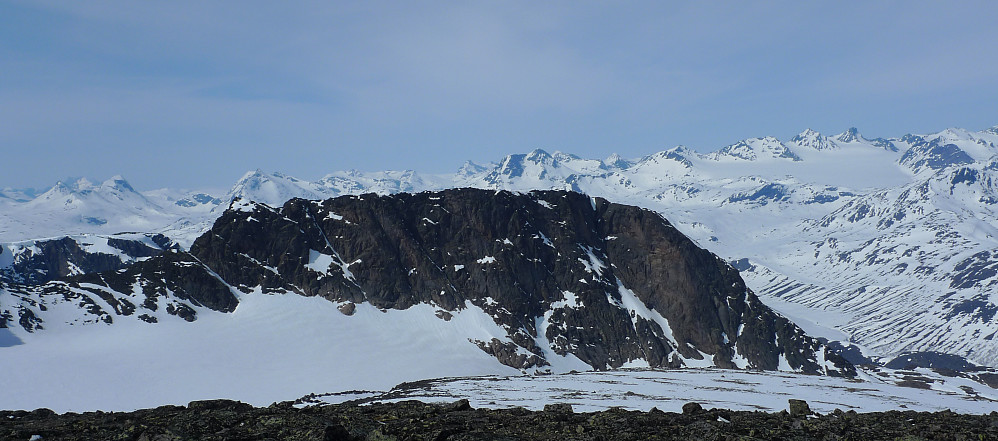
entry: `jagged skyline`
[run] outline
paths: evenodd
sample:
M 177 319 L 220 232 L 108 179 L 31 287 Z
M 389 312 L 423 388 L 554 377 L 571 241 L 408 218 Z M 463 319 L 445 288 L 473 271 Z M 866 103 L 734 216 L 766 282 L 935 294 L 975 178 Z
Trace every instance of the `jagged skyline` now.
M 818 150 L 834 149 L 838 146 L 859 141 L 868 146 L 897 152 L 897 147 L 892 144 L 911 136 L 935 138 L 957 138 L 998 132 L 998 125 L 977 131 L 958 127 L 950 127 L 934 133 L 909 133 L 890 137 L 874 136 L 852 127 L 837 133 L 821 133 L 809 127 L 802 130 L 798 134 L 782 139 L 772 136 L 745 137 L 729 144 L 708 149 L 696 149 L 682 144 L 629 156 L 622 155 L 615 151 L 598 157 L 590 156 L 584 159 L 601 161 L 611 166 L 618 162 L 627 163 L 638 161 L 669 151 L 688 151 L 694 154 L 709 157 L 733 154 L 738 157 L 737 151 L 756 141 L 777 142 L 776 148 L 785 149 L 791 156 L 795 155 L 788 147 Z M 66 175 L 40 186 L 10 186 L 0 187 L 0 196 L 15 201 L 28 201 L 55 187 L 62 186 L 72 190 L 96 189 L 104 185 L 113 185 L 118 181 L 125 181 L 125 185 L 136 185 L 139 192 L 205 192 L 214 195 L 222 195 L 231 190 L 231 182 L 222 182 L 217 185 L 194 186 L 172 181 L 163 187 L 152 188 L 139 176 L 134 181 L 120 170 L 109 177 L 94 175 Z M 258 167 L 249 168 L 237 174 L 242 180 L 252 173 L 285 175 L 293 179 L 319 180 L 336 174 L 411 174 L 433 179 L 455 175 L 474 174 L 482 170 L 499 166 L 511 156 L 540 152 L 548 154 L 579 156 L 577 151 L 535 148 L 527 150 L 511 150 L 485 160 L 459 159 L 460 166 L 441 172 L 434 172 L 429 169 L 379 169 L 359 170 L 355 168 L 325 170 L 313 175 L 296 175 L 287 170 Z

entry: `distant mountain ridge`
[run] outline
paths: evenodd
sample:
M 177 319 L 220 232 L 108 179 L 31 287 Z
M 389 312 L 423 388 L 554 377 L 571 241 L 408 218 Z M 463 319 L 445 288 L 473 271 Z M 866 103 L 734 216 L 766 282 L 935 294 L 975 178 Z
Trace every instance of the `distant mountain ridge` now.
M 639 158 L 586 159 L 566 153 L 539 150 L 508 156 L 493 164 L 466 163 L 455 175 L 423 175 L 412 171 L 336 172 L 314 182 L 259 170 L 248 173 L 225 195 L 210 196 L 193 211 L 171 211 L 154 223 L 151 216 L 139 219 L 188 248 L 234 200 L 254 200 L 276 207 L 293 197 L 316 199 L 363 193 L 389 194 L 463 187 L 503 190 L 568 189 L 662 212 L 677 229 L 728 260 L 746 259 L 745 281 L 764 301 L 790 305 L 805 329 L 828 338 L 863 345 L 874 354 L 889 356 L 918 351 L 938 351 L 964 356 L 981 364 L 998 365 L 996 280 L 998 240 L 995 179 L 998 172 L 998 127 L 975 132 L 959 129 L 893 138 L 867 138 L 854 128 L 829 137 L 809 129 L 785 142 L 772 137 L 749 139 L 706 154 L 682 146 Z M 35 216 L 26 203 L 0 199 L 0 204 L 12 208 L 0 211 L 0 237 L 27 239 L 35 236 L 10 236 L 10 222 Z M 116 219 L 134 215 L 136 209 L 120 208 L 121 215 L 76 215 L 74 227 L 107 234 L 124 230 L 120 226 L 89 224 L 83 218 Z M 57 234 L 63 234 L 57 222 L 21 223 L 53 226 Z M 57 220 L 68 212 L 50 211 L 47 219 Z M 164 213 L 169 205 L 149 197 Z

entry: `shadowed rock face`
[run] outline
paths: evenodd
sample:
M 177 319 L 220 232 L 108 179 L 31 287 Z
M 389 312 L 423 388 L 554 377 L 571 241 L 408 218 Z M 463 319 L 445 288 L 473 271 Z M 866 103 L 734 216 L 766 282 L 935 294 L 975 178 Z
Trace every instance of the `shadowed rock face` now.
M 12 257 L 10 265 L 0 269 L 0 279 L 8 282 L 31 285 L 43 284 L 49 281 L 81 274 L 113 271 L 127 267 L 130 263 L 122 258 L 145 258 L 160 254 L 166 250 L 179 248 L 173 242 L 161 234 L 148 236 L 159 248 L 154 248 L 141 241 L 108 236 L 106 240 L 109 246 L 118 250 L 121 255 L 116 255 L 97 252 L 90 252 L 81 247 L 80 241 L 87 239 L 67 237 L 56 239 L 34 241 L 22 252 Z
M 984 370 L 984 368 L 969 362 L 962 357 L 954 355 L 928 351 L 903 354 L 886 363 L 884 366 L 890 369 L 899 369 L 912 370 L 916 368 L 931 368 L 959 372 L 971 372 Z
M 6 328 L 16 323 L 28 332 L 45 329 L 46 313 L 52 305 L 63 303 L 75 304 L 79 311 L 79 317 L 74 321 L 81 324 L 98 323 L 112 324 L 119 318 L 136 318 L 153 324 L 158 320 L 150 314 L 162 308 L 166 312 L 190 322 L 197 319 L 197 307 L 223 312 L 233 312 L 238 302 L 231 288 L 187 253 L 174 250 L 170 250 L 117 271 L 94 273 L 62 278 L 39 285 L 30 285 L 0 281 L 0 294 L 5 294 L 16 302 L 0 302 L 0 328 Z
M 571 192 L 549 191 L 522 194 L 458 188 L 435 193 L 347 196 L 323 201 L 291 200 L 278 209 L 259 204 L 237 202 L 191 247 L 191 254 L 230 284 L 246 293 L 259 286 L 266 292 L 294 292 L 338 302 L 367 302 L 384 309 L 404 309 L 419 303 L 435 304 L 445 313 L 473 305 L 487 312 L 508 332 L 508 341 L 474 342 L 507 365 L 523 368 L 547 366 L 546 346 L 559 355 L 571 354 L 597 369 L 618 367 L 638 359 L 656 367 L 679 366 L 709 357 L 715 366 L 734 367 L 741 358 L 752 368 L 777 369 L 782 355 L 791 367 L 809 372 L 852 373 L 851 366 L 759 302 L 729 264 L 690 241 L 657 213 Z

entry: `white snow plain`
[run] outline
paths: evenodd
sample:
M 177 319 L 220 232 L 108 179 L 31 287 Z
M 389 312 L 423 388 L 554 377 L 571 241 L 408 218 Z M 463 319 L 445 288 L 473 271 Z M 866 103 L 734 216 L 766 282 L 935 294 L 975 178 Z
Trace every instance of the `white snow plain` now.
M 776 412 L 787 408 L 789 398 L 806 400 L 813 411 L 827 413 L 836 409 L 866 412 L 897 410 L 932 411 L 951 410 L 958 413 L 983 414 L 998 410 L 998 391 L 964 379 L 955 378 L 927 389 L 903 387 L 870 375 L 861 375 L 861 380 L 778 372 L 758 372 L 712 369 L 649 370 L 626 369 L 600 372 L 576 372 L 550 375 L 488 376 L 461 378 L 444 378 L 420 382 L 416 387 L 400 387 L 388 392 L 374 392 L 331 394 L 314 398 L 311 403 L 337 403 L 357 399 L 373 402 L 393 402 L 413 399 L 429 402 L 447 402 L 466 398 L 475 408 L 502 408 L 519 407 L 540 411 L 547 403 L 568 403 L 578 412 L 601 411 L 616 407 L 632 410 L 648 411 L 653 408 L 668 412 L 681 412 L 683 404 L 696 401 L 706 408 Z M 967 393 L 961 386 L 973 388 L 976 394 Z
M 307 298 L 296 294 L 270 295 L 255 293 L 242 296 L 236 311 L 230 314 L 204 313 L 192 324 L 178 319 L 152 324 L 126 319 L 112 325 L 63 326 L 35 333 L 11 332 L 3 340 L 18 339 L 24 343 L 0 348 L 0 409 L 32 409 L 45 406 L 58 412 L 99 410 L 124 411 L 203 399 L 230 398 L 261 406 L 319 391 L 350 389 L 387 389 L 401 382 L 443 376 L 516 374 L 520 371 L 502 365 L 467 339 L 505 338 L 505 333 L 488 315 L 473 306 L 454 313 L 449 322 L 435 317 L 431 305 L 417 305 L 405 311 L 382 311 L 368 304 L 358 304 L 352 317 L 340 313 L 335 303 L 321 298 Z
M 805 399 L 820 413 L 834 410 L 878 411 L 895 409 L 929 411 L 948 409 L 958 412 L 985 413 L 998 409 L 998 391 L 967 379 L 941 376 L 928 370 L 864 372 L 855 380 L 789 373 L 705 369 L 657 370 L 628 369 L 604 372 L 572 372 L 586 367 L 571 357 L 560 358 L 550 353 L 552 375 L 532 375 L 501 365 L 470 341 L 506 340 L 505 333 L 488 315 L 470 303 L 447 320 L 436 317 L 433 305 L 417 305 L 407 310 L 380 310 L 368 304 L 358 304 L 352 316 L 343 315 L 335 302 L 292 294 L 265 295 L 257 292 L 240 296 L 240 305 L 232 314 L 202 312 L 193 324 L 167 315 L 157 324 L 126 320 L 113 324 L 65 325 L 30 334 L 13 329 L 0 336 L 3 356 L 0 361 L 0 409 L 50 408 L 58 412 L 125 411 L 204 399 L 229 398 L 260 406 L 329 391 L 349 392 L 321 396 L 319 402 L 333 403 L 353 399 L 448 401 L 467 397 L 475 407 L 525 407 L 536 410 L 549 403 L 566 402 L 583 412 L 619 407 L 637 410 L 679 411 L 686 402 L 733 409 L 778 411 L 785 408 L 788 398 Z M 896 384 L 908 377 L 922 378 L 930 389 L 903 387 Z M 418 388 L 393 388 L 402 382 L 421 381 Z

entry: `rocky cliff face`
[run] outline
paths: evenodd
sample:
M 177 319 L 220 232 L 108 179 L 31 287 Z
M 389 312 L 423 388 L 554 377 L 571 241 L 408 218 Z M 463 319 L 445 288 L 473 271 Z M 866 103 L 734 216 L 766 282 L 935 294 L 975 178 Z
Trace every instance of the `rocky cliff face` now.
M 165 316 L 175 316 L 190 322 L 196 320 L 199 309 L 232 313 L 238 302 L 231 288 L 187 253 L 172 249 L 153 258 L 135 263 L 124 269 L 66 277 L 37 285 L 0 281 L 0 328 L 7 328 L 15 324 L 30 332 L 44 329 L 50 317 L 57 317 L 72 325 L 83 325 L 95 323 L 113 324 L 115 320 L 135 318 L 150 323 L 155 323 Z
M 179 248 L 173 241 L 161 234 L 124 233 L 116 235 L 89 235 L 67 236 L 61 238 L 26 241 L 6 244 L 0 244 L 0 279 L 10 282 L 32 285 L 42 284 L 49 281 L 82 274 L 113 271 L 127 267 L 138 260 L 158 255 L 166 250 Z
M 853 374 L 852 366 L 761 303 L 729 264 L 693 243 L 657 213 L 571 192 L 546 191 L 523 194 L 461 188 L 433 193 L 347 196 L 321 201 L 294 199 L 279 208 L 237 200 L 191 248 L 189 252 L 168 252 L 109 275 L 86 275 L 45 285 L 19 297 L 41 303 L 55 292 L 99 295 L 109 304 L 128 302 L 130 306 L 113 308 L 116 315 L 138 315 L 153 307 L 172 307 L 172 313 L 193 321 L 198 310 L 232 311 L 239 300 L 229 287 L 251 296 L 284 291 L 338 302 L 343 313 L 350 314 L 357 303 L 366 302 L 383 309 L 405 309 L 417 304 L 434 304 L 439 320 L 448 320 L 454 311 L 472 307 L 484 310 L 506 333 L 504 338 L 472 342 L 507 365 L 525 369 L 543 369 L 557 357 L 575 357 L 596 369 L 646 365 L 656 367 L 709 366 L 766 369 L 789 368 L 810 373 Z M 22 312 L 37 310 L 22 302 Z
M 257 286 L 264 291 L 290 291 L 344 303 L 368 302 L 382 308 L 404 309 L 421 302 L 439 306 L 441 318 L 469 303 L 486 311 L 508 332 L 508 341 L 475 342 L 508 365 L 526 368 L 544 366 L 551 355 L 573 355 L 599 370 L 642 361 L 654 366 L 707 365 L 777 369 L 783 359 L 791 368 L 820 373 L 835 364 L 826 362 L 825 350 L 791 323 L 760 303 L 729 264 L 697 246 L 656 213 L 571 192 L 550 191 L 519 194 L 483 190 L 461 189 L 429 193 L 334 198 L 322 202 L 293 199 L 279 209 L 251 203 L 238 204 L 217 220 L 213 228 L 194 243 L 190 252 L 227 282 L 247 293 Z

